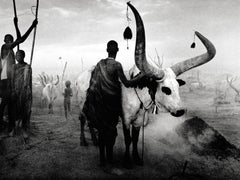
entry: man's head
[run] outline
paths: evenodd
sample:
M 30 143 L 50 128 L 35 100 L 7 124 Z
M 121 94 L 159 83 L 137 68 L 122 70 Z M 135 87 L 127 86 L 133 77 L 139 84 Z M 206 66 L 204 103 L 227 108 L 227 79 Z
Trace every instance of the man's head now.
M 107 44 L 107 51 L 110 57 L 111 56 L 116 56 L 117 53 L 119 49 L 118 48 L 118 43 L 116 41 L 112 40 L 110 40 Z
M 10 34 L 6 34 L 4 38 L 4 42 L 7 43 L 12 43 L 14 39 L 12 35 Z
M 25 52 L 22 50 L 18 50 L 16 53 L 16 60 L 19 62 L 23 62 L 25 57 Z
M 71 83 L 68 79 L 65 83 L 66 88 L 67 87 L 70 87 Z

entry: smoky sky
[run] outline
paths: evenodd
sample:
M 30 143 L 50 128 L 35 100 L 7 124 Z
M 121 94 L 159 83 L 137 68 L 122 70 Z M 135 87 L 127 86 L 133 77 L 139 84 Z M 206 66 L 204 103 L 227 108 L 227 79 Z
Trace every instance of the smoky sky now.
M 49 69 L 55 69 L 55 71 L 62 71 L 62 67 L 65 61 L 68 61 L 68 72 L 71 68 L 78 72 L 82 68 L 81 59 L 83 59 L 84 69 L 93 65 L 101 59 L 106 57 L 106 43 L 112 39 L 116 40 L 119 44 L 119 52 L 117 58 L 123 65 L 124 68 L 130 68 L 134 62 L 135 30 L 135 25 L 134 16 L 129 9 L 129 15 L 132 20 L 129 25 L 133 32 L 133 39 L 129 41 L 130 50 L 127 50 L 126 45 L 122 35 L 125 28 L 128 24 L 126 18 L 126 0 L 40 0 L 39 9 L 39 23 L 37 29 L 36 44 L 33 63 L 33 72 L 38 71 L 46 71 Z M 160 56 L 164 56 L 164 66 L 168 66 L 180 61 L 200 54 L 206 52 L 200 41 L 196 39 L 197 48 L 193 49 L 190 48 L 193 38 L 194 31 L 197 30 L 212 41 L 216 47 L 217 51 L 217 55 L 212 61 L 200 68 L 210 71 L 226 71 L 237 74 L 240 67 L 239 59 L 240 59 L 239 43 L 240 39 L 240 0 L 150 0 L 132 0 L 131 2 L 137 9 L 142 17 L 145 26 L 146 38 L 147 57 L 154 57 L 156 48 Z M 1 26 L 0 35 L 3 38 L 5 34 L 10 33 L 15 36 L 15 32 L 12 20 L 14 16 L 12 0 L 0 0 L 0 22 Z M 23 34 L 31 24 L 34 18 L 30 7 L 35 5 L 36 0 L 16 0 L 17 10 L 20 29 Z M 32 33 L 22 46 L 20 47 L 26 51 L 26 61 L 28 62 L 31 48 L 32 38 Z M 62 57 L 60 61 L 58 57 Z

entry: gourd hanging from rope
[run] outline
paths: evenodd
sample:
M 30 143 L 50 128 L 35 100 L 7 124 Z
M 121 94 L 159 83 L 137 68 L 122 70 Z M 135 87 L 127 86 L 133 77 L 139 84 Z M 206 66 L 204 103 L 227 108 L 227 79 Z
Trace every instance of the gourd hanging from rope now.
M 128 6 L 127 5 L 126 19 L 127 17 L 128 25 L 125 30 L 123 34 L 124 39 L 127 40 L 127 49 L 129 49 L 128 42 L 128 40 L 132 39 L 132 32 L 129 26 L 129 22 L 132 20 L 129 18 L 128 10 Z

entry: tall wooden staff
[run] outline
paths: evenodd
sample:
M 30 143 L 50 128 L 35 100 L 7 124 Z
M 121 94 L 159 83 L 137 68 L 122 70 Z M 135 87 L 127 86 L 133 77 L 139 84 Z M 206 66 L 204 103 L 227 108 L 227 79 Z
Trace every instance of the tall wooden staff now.
M 64 67 L 62 75 L 62 84 L 63 82 L 65 73 L 67 66 L 67 62 L 66 60 Z
M 34 29 L 34 33 L 33 38 L 32 47 L 30 59 L 30 67 L 32 65 L 33 53 L 34 52 L 35 40 L 36 35 L 37 25 Z M 38 17 L 38 14 L 39 0 L 37 0 L 36 9 L 35 15 L 35 19 L 39 18 Z
M 17 18 L 16 5 L 15 0 L 13 0 L 13 4 L 14 12 L 14 17 Z M 17 50 L 19 50 L 19 45 L 17 45 Z

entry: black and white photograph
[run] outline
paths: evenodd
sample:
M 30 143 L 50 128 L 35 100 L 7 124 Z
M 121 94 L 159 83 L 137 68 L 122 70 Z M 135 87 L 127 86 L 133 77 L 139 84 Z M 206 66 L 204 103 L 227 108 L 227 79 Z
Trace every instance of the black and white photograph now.
M 110 179 L 205 180 L 240 180 L 240 0 L 84 0 L 0 0 L 0 40 L 1 44 L 0 57 L 0 179 L 59 179 Z

